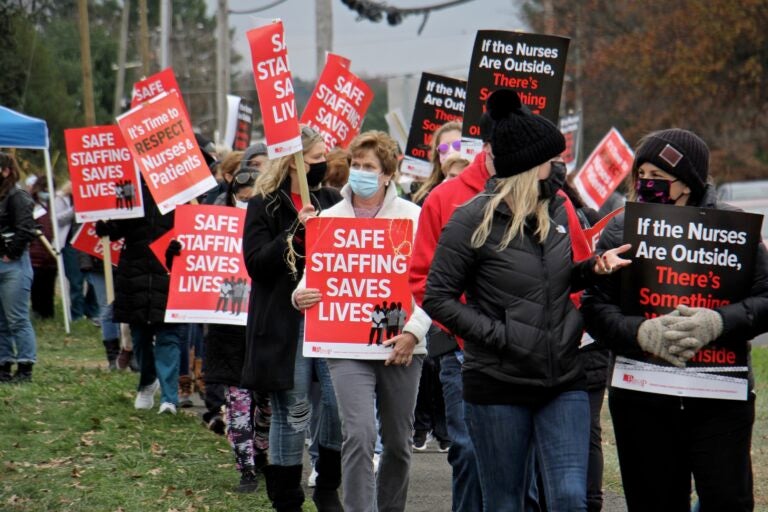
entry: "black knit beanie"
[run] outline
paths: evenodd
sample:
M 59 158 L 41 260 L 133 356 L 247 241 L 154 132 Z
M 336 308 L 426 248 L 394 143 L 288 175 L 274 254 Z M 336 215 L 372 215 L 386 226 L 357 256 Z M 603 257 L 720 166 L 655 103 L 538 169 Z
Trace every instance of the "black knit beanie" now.
M 508 89 L 500 89 L 489 95 L 486 104 L 486 110 L 495 123 L 490 141 L 494 159 L 494 165 L 497 176 L 504 178 L 513 176 L 532 169 L 541 164 L 546 162 L 562 153 L 565 149 L 565 138 L 555 125 L 544 117 L 531 113 L 529 109 L 523 105 L 517 93 Z
M 635 155 L 634 170 L 647 161 L 679 179 L 691 189 L 691 199 L 696 200 L 700 199 L 705 189 L 708 175 L 709 159 L 709 149 L 706 143 L 694 133 L 686 130 L 674 128 L 655 132 L 644 138 Z

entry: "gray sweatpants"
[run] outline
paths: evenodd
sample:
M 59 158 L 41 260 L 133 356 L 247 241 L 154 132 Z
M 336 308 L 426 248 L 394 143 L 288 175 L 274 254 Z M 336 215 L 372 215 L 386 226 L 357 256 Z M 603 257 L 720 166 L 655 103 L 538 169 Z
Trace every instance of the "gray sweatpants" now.
M 383 361 L 374 361 L 339 359 L 327 359 L 342 421 L 342 469 L 343 505 L 346 512 L 400 512 L 405 510 L 409 477 L 415 403 L 424 355 L 414 356 L 411 366 L 385 366 Z M 377 479 L 375 483 L 372 461 L 377 434 L 375 425 L 374 398 L 380 415 L 382 450 Z

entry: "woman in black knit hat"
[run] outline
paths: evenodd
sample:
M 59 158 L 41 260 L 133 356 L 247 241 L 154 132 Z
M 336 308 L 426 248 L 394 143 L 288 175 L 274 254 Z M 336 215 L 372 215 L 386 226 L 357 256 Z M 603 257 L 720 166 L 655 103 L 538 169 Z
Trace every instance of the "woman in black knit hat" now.
M 609 405 L 613 421 L 623 485 L 629 511 L 690 511 L 691 474 L 695 481 L 701 509 L 735 512 L 754 510 L 750 452 L 755 403 L 751 366 L 747 357 L 749 373 L 747 394 L 739 399 L 692 398 L 609 387 Z M 582 311 L 590 335 L 618 355 L 658 366 L 661 359 L 680 368 L 715 339 L 748 352 L 749 340 L 764 330 L 768 311 L 768 255 L 763 244 L 758 243 L 752 286 L 745 299 L 714 309 L 679 306 L 673 313 L 649 319 L 629 312 L 622 300 L 621 273 L 612 275 L 587 290 L 582 299 Z M 705 142 L 692 132 L 679 129 L 668 129 L 649 134 L 639 143 L 632 170 L 633 191 L 629 199 L 642 202 L 730 210 L 736 209 L 717 201 L 714 187 L 708 184 L 709 150 Z M 620 214 L 607 226 L 600 238 L 597 252 L 622 244 L 624 217 Z
M 577 264 L 573 263 L 564 198 L 557 194 L 565 179 L 565 166 L 559 156 L 565 149 L 564 137 L 550 121 L 527 110 L 514 93 L 512 100 L 493 94 L 486 108 L 496 123 L 491 138 L 491 149 L 497 180 L 491 180 L 486 191 L 455 211 L 442 233 L 428 277 L 423 307 L 429 315 L 465 341 L 462 375 L 467 426 L 476 454 L 485 511 L 523 511 L 533 452 L 543 480 L 543 489 L 549 510 L 585 511 L 589 428 L 589 409 L 584 371 L 577 353 L 582 332 L 581 317 L 568 296 L 593 276 L 630 263 L 619 256 L 628 246 L 606 252 L 603 256 Z

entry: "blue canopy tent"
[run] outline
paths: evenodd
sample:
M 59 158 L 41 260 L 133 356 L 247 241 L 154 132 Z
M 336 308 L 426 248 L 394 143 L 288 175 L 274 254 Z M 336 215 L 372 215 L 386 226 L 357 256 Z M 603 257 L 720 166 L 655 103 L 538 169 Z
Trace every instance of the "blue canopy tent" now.
M 50 193 L 49 206 L 50 216 L 52 223 L 54 238 L 54 246 L 60 250 L 62 246 L 59 242 L 59 233 L 55 210 L 52 168 L 50 159 L 48 129 L 45 121 L 15 111 L 0 105 L 0 147 L 5 148 L 36 149 L 44 151 L 47 183 Z M 57 262 L 59 281 L 62 292 L 62 300 L 64 312 L 65 332 L 70 333 L 68 296 L 62 257 L 58 253 Z

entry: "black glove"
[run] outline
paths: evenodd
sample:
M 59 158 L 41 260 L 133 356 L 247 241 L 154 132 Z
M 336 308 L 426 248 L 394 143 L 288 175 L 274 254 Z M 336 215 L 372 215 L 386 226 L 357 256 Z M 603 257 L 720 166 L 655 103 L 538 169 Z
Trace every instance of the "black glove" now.
M 170 272 L 172 268 L 173 262 L 175 257 L 180 255 L 181 253 L 182 246 L 180 242 L 176 240 L 172 240 L 169 244 L 165 252 L 165 260 L 166 266 Z
M 100 220 L 95 223 L 95 231 L 98 237 L 102 238 L 110 236 L 110 231 L 107 222 L 103 221 L 104 220 Z

